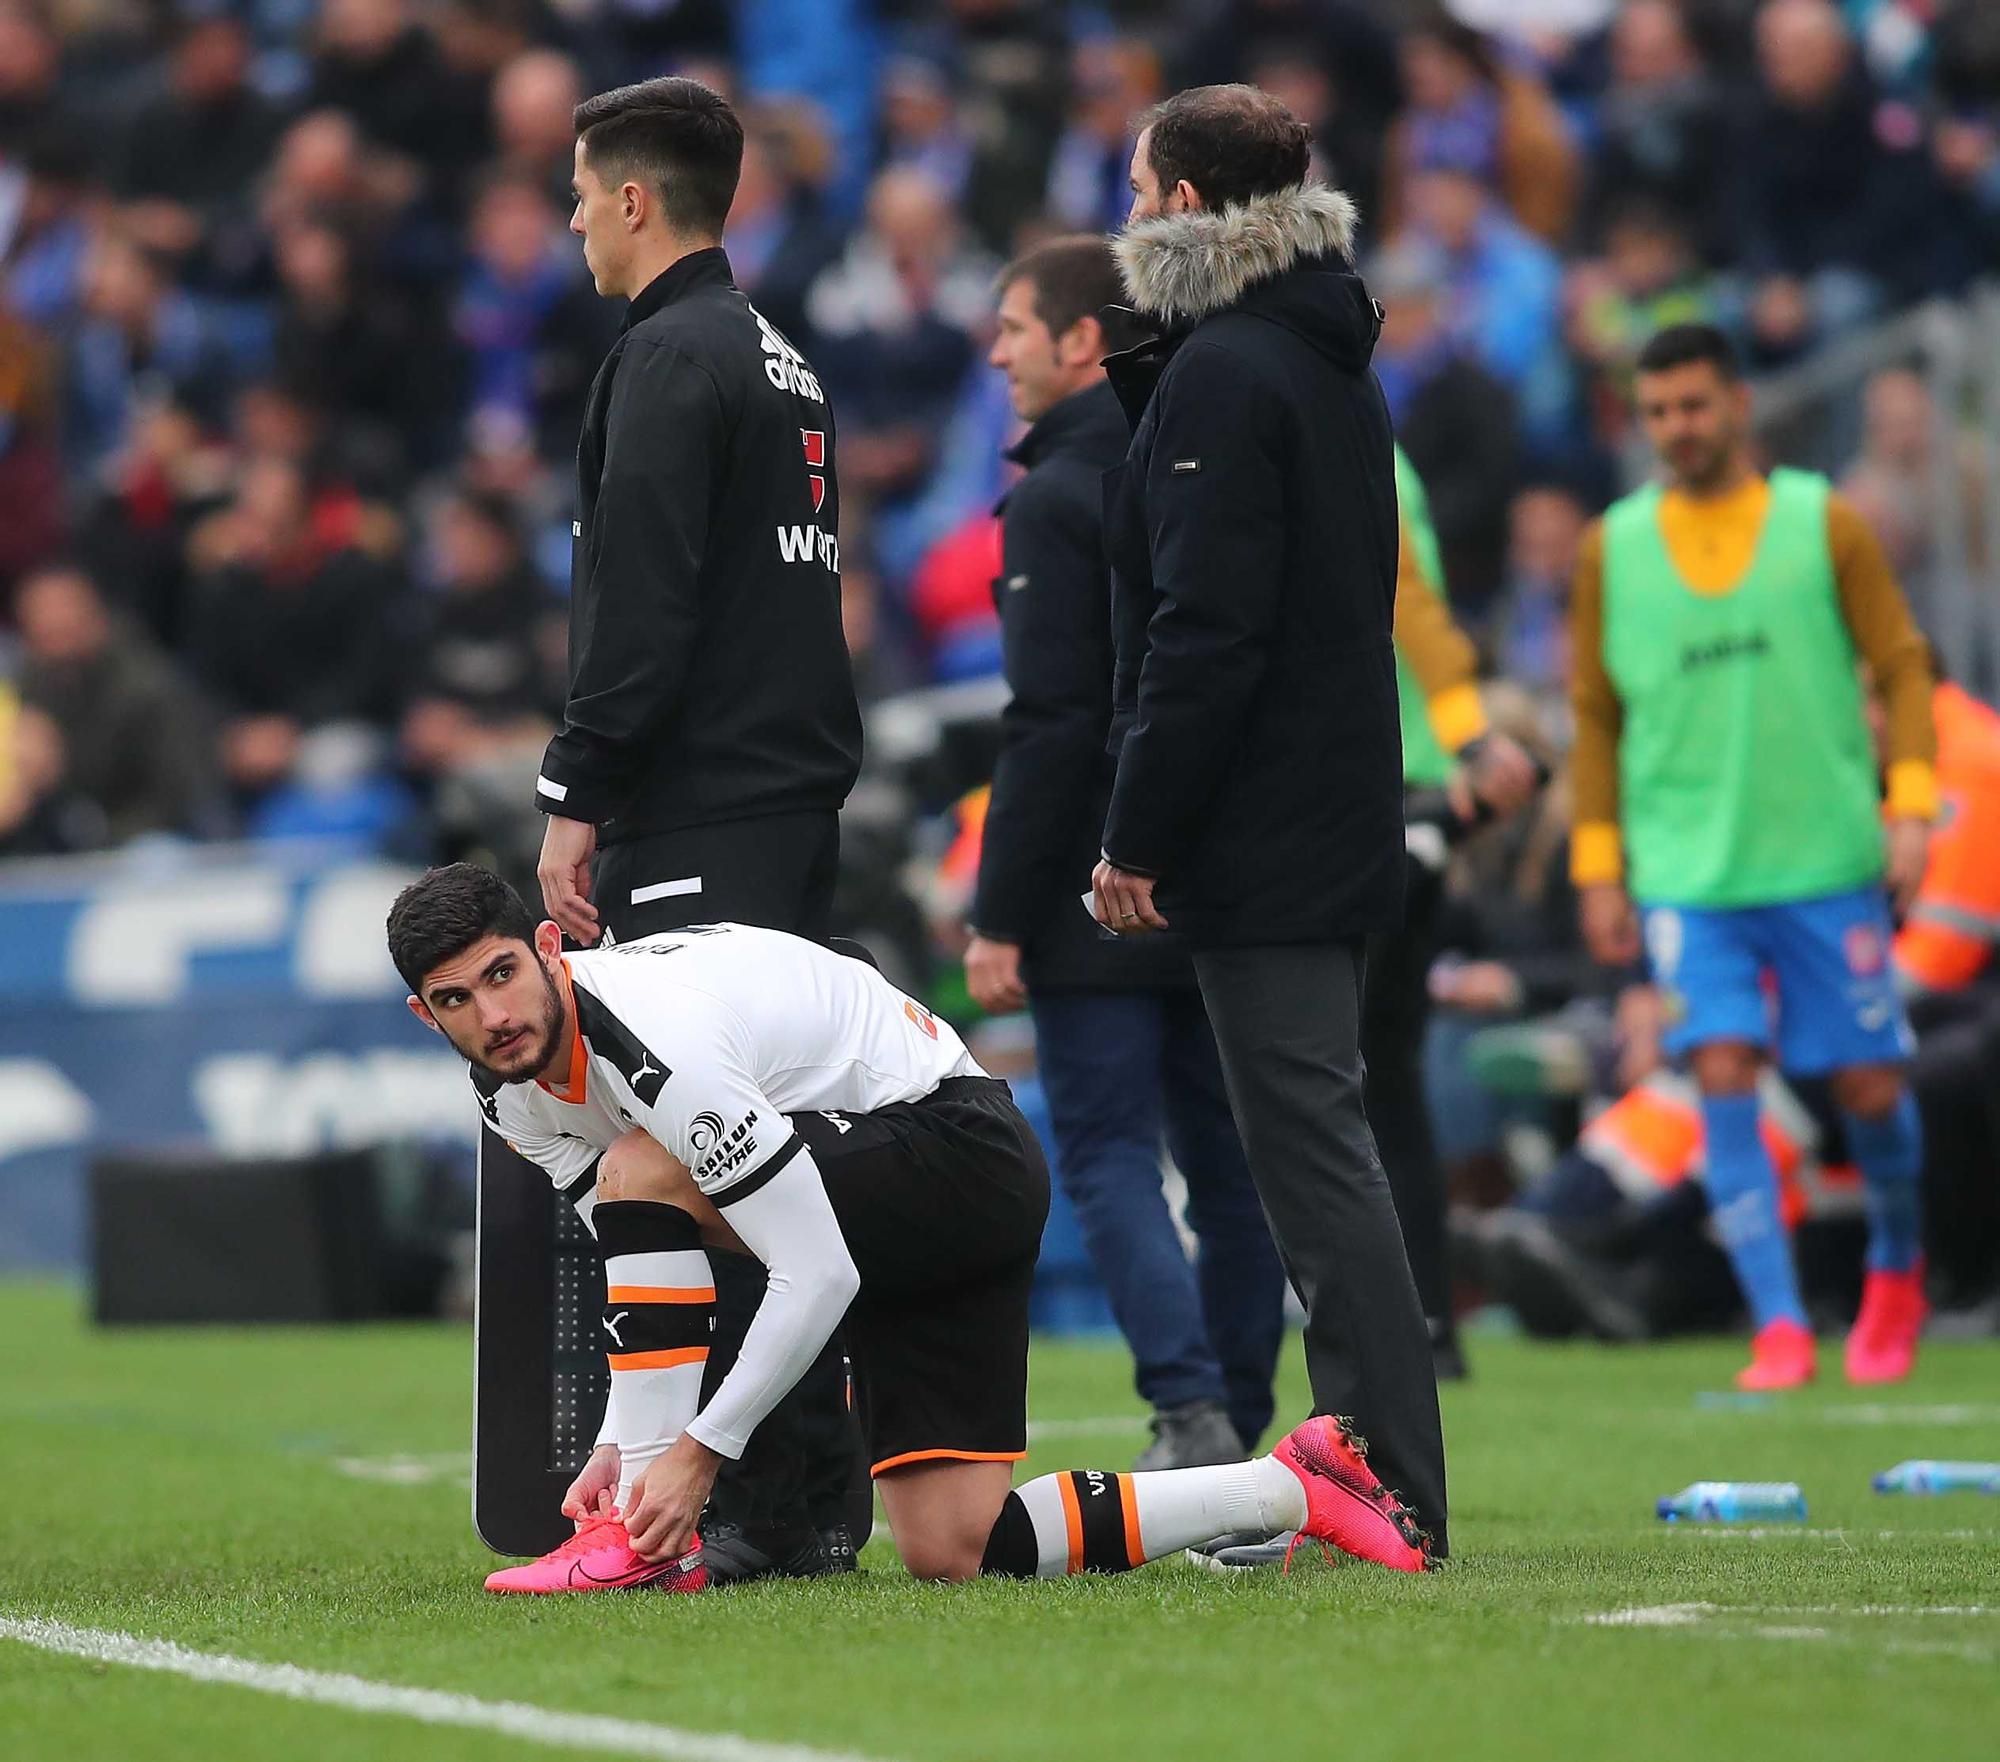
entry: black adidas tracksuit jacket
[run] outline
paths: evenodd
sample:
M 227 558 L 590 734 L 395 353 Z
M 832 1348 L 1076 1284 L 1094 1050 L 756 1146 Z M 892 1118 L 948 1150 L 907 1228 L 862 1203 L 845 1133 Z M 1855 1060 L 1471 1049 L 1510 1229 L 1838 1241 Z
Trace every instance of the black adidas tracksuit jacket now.
M 833 418 L 821 385 L 796 349 L 761 317 L 733 284 L 724 252 L 708 248 L 679 260 L 638 295 L 590 392 L 580 441 L 570 623 L 570 679 L 563 725 L 548 747 L 537 784 L 538 807 L 598 826 L 600 843 L 756 815 L 839 808 L 858 773 L 861 725 L 840 618 Z

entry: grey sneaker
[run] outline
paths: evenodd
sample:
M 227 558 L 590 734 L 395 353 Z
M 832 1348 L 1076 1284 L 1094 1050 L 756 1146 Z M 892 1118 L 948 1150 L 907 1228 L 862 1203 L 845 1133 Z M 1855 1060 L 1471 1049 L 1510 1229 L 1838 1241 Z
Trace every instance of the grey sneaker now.
M 1281 1532 L 1276 1535 L 1248 1531 L 1230 1533 L 1184 1551 L 1189 1563 L 1217 1573 L 1236 1573 L 1284 1563 L 1294 1538 L 1293 1532 Z
M 1157 1411 L 1151 1422 L 1155 1440 L 1135 1459 L 1134 1471 L 1143 1472 L 1230 1463 L 1244 1460 L 1247 1455 L 1224 1407 L 1217 1401 L 1205 1400 Z

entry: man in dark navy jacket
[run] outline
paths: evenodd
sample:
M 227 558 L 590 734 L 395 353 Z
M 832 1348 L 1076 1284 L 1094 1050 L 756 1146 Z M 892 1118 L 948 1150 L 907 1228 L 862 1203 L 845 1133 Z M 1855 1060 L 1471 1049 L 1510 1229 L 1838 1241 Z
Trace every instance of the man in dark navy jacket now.
M 1229 1111 L 1216 1052 L 1186 949 L 1106 936 L 1083 907 L 1113 779 L 1106 741 L 1111 712 L 1110 579 L 1103 552 L 1100 480 L 1130 444 L 1128 426 L 1099 362 L 1136 332 L 1111 307 L 1124 296 L 1108 241 L 1090 234 L 1047 242 L 1003 270 L 992 364 L 1006 373 L 1015 410 L 1034 424 L 1009 455 L 1027 471 L 1003 501 L 1003 562 L 995 588 L 1010 695 L 988 811 L 965 970 L 974 1000 L 995 1013 L 1031 1007 L 1061 1178 L 1134 1359 L 1136 1388 L 1154 1409 L 1154 1439 L 1135 1466 L 1152 1470 L 1230 1461 L 1255 1448 L 1273 1413 L 1273 1375 L 1282 1333 L 1283 1277 Z M 1200 1240 L 1199 1264 L 1191 1268 L 1161 1187 L 1163 1136 L 1188 1184 L 1188 1221 Z
M 1117 245 L 1131 301 L 1164 334 L 1107 365 L 1135 431 L 1127 461 L 1107 487 L 1107 536 L 1114 578 L 1116 780 L 1093 886 L 1100 919 L 1122 935 L 1174 930 L 1189 940 L 1249 1162 L 1288 1268 L 1307 1308 L 1307 1360 L 1318 1409 L 1353 1414 L 1374 1445 L 1377 1464 L 1446 1552 L 1444 1460 L 1428 1334 L 1363 1103 L 1358 1033 L 1364 938 L 1400 922 L 1404 863 L 1400 744 L 1392 630 L 1399 539 L 1389 417 L 1369 364 L 1380 314 L 1350 265 L 1354 209 L 1342 193 L 1307 181 L 1308 133 L 1280 102 L 1249 86 L 1183 91 L 1149 116 L 1133 157 L 1134 217 Z

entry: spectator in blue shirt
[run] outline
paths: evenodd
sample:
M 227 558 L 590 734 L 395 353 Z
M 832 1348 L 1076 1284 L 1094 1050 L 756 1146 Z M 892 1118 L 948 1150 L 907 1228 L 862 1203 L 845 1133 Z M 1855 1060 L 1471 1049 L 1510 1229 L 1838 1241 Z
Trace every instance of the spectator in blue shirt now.
M 467 406 L 469 413 L 506 412 L 532 423 L 539 415 L 536 367 L 543 325 L 579 279 L 575 253 L 567 248 L 560 220 L 537 182 L 520 174 L 502 175 L 486 183 L 476 200 L 470 225 L 471 255 L 460 282 L 452 317 L 452 331 L 466 354 Z
M 164 267 L 127 233 L 109 224 L 96 233 L 82 275 L 82 318 L 68 336 L 63 443 L 69 469 L 82 478 L 99 479 L 116 459 L 140 401 L 150 393 L 183 396 L 205 415 L 217 415 L 234 379 L 233 366 L 210 324 L 192 297 L 173 282 Z
M 1524 229 L 1490 192 L 1478 169 L 1455 158 L 1441 139 L 1416 166 L 1408 184 L 1409 235 L 1440 253 L 1449 294 L 1448 327 L 1487 370 L 1513 390 L 1530 443 L 1555 453 L 1567 445 L 1573 413 L 1571 377 L 1561 338 L 1562 267 L 1554 252 Z

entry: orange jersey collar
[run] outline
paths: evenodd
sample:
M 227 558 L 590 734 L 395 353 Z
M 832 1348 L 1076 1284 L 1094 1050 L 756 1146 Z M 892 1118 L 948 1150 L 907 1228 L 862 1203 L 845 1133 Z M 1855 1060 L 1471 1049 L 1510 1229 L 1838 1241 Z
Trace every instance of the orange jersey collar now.
M 570 1105 L 582 1105 L 585 1099 L 587 1084 L 587 1059 L 581 1038 L 579 1014 L 576 1007 L 574 988 L 566 956 L 562 962 L 563 973 L 562 988 L 569 1021 L 569 1085 L 559 1089 L 537 1077 L 537 1085 L 558 1100 Z

